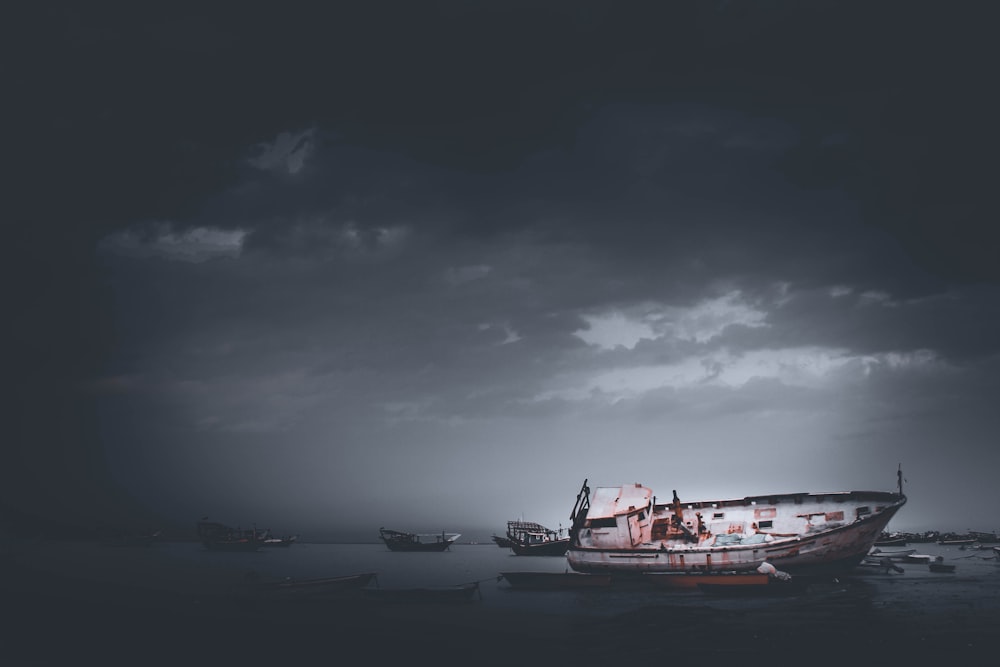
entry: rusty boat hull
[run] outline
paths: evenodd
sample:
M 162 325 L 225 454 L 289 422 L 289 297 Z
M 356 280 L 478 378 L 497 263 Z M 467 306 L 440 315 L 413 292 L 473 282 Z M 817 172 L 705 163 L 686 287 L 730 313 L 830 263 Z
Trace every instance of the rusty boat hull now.
M 675 493 L 673 502 L 658 504 L 650 489 L 639 484 L 617 487 L 600 487 L 591 491 L 585 480 L 572 515 L 571 543 L 566 556 L 572 570 L 584 573 L 665 573 L 676 572 L 753 571 L 766 560 L 782 571 L 799 574 L 831 574 L 847 572 L 863 561 L 891 519 L 907 501 L 900 488 L 899 492 L 863 491 L 779 494 L 728 500 L 680 502 Z

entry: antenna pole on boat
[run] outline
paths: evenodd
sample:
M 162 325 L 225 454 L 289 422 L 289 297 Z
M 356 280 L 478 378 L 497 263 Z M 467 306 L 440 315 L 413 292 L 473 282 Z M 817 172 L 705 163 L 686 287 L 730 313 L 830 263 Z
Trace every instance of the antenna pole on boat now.
M 903 496 L 903 479 L 901 469 L 901 463 L 899 463 L 897 471 L 897 489 L 898 495 Z

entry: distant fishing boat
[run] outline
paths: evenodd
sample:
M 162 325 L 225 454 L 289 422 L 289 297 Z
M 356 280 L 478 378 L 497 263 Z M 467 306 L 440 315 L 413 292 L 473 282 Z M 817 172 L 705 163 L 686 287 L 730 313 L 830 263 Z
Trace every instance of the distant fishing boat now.
M 449 549 L 450 547 L 460 535 L 459 533 L 449 533 L 431 534 L 411 533 L 383 528 L 378 529 L 380 537 L 391 551 L 412 552 L 441 552 Z
M 834 573 L 847 571 L 862 563 L 890 520 L 906 502 L 899 471 L 897 492 L 862 491 L 760 495 L 728 500 L 681 502 L 675 491 L 671 503 L 657 503 L 651 489 L 639 484 L 591 489 L 585 479 L 572 512 L 571 540 L 566 556 L 571 567 L 578 572 L 684 572 L 722 570 L 751 571 L 767 560 L 788 573 Z
M 552 556 L 564 556 L 569 546 L 569 535 L 562 535 L 560 531 L 553 530 L 535 522 L 508 520 L 507 535 L 511 550 L 517 555 Z

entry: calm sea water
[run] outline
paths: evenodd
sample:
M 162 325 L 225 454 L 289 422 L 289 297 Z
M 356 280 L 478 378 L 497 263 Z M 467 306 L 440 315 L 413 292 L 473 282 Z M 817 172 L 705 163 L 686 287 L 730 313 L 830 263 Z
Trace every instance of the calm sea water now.
M 442 553 L 403 553 L 390 551 L 382 544 L 321 544 L 297 543 L 287 548 L 264 549 L 253 553 L 223 553 L 206 550 L 200 544 L 187 542 L 162 542 L 147 548 L 114 548 L 88 543 L 56 543 L 36 542 L 15 545 L 12 556 L 38 574 L 70 572 L 76 578 L 192 593 L 223 591 L 244 582 L 251 571 L 261 577 L 315 578 L 375 571 L 379 587 L 442 586 L 480 581 L 481 598 L 473 604 L 511 610 L 526 609 L 563 614 L 612 615 L 663 604 L 726 607 L 742 607 L 778 603 L 770 599 L 710 599 L 696 591 L 679 592 L 647 587 L 617 587 L 571 591 L 529 591 L 512 589 L 499 575 L 506 571 L 569 571 L 565 557 L 517 556 L 492 544 L 457 544 Z M 953 609 L 1000 609 L 1000 563 L 989 548 L 979 550 L 932 544 L 914 544 L 917 553 L 944 556 L 945 562 L 957 565 L 954 573 L 938 574 L 921 564 L 903 563 L 904 574 L 859 573 L 843 579 L 853 593 L 869 596 L 874 606 L 911 607 L 916 610 L 946 612 Z M 823 591 L 806 595 L 835 597 L 843 591 L 826 585 Z

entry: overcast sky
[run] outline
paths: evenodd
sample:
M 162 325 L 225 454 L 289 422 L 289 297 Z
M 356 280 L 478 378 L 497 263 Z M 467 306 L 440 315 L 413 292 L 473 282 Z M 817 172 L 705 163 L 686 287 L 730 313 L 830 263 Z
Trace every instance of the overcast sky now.
M 796 2 L 438 2 L 317 3 L 323 10 L 245 3 L 187 12 L 171 4 L 108 8 L 56 2 L 29 11 L 19 24 L 8 133 L 4 290 L 9 423 L 0 494 L 10 526 L 172 521 L 189 528 L 200 517 L 309 534 L 377 536 L 377 528 L 501 532 L 514 517 L 565 527 L 579 487 L 643 483 L 662 499 L 709 500 L 782 492 L 894 489 L 900 464 L 909 500 L 890 529 L 995 530 L 999 521 L 1000 265 L 997 258 L 995 48 L 990 24 L 960 4 Z

